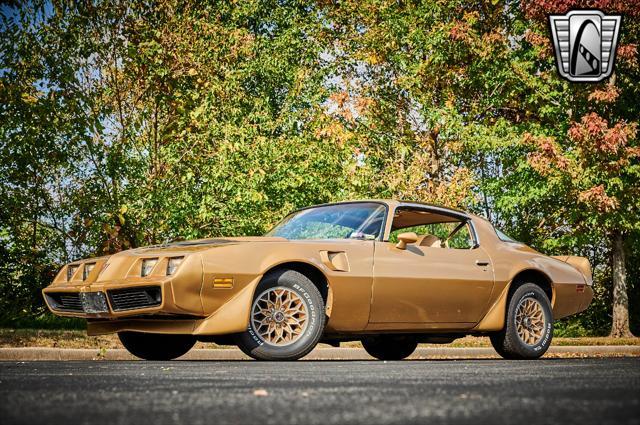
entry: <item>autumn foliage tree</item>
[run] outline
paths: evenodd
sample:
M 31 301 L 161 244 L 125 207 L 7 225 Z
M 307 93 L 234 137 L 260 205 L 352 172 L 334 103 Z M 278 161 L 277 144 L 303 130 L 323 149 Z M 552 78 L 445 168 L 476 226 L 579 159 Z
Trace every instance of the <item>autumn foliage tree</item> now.
M 562 207 L 557 210 L 556 221 L 571 222 L 576 232 L 595 227 L 603 230 L 609 239 L 614 287 L 613 294 L 613 319 L 611 335 L 621 337 L 630 336 L 629 324 L 627 280 L 625 257 L 625 239 L 629 233 L 640 231 L 638 217 L 640 213 L 640 169 L 637 164 L 640 156 L 640 145 L 637 139 L 637 123 L 619 122 L 612 126 L 600 116 L 592 112 L 582 117 L 581 121 L 572 124 L 561 146 L 553 138 L 528 136 L 525 141 L 535 146 L 528 159 L 532 167 L 551 182 L 564 202 Z
M 555 125 L 553 130 L 539 129 L 548 136 L 533 137 L 527 133 L 523 142 L 532 144 L 533 150 L 528 156 L 529 164 L 545 178 L 556 198 L 554 205 L 558 217 L 553 221 L 571 225 L 572 232 L 583 232 L 589 229 L 599 229 L 605 236 L 609 252 L 613 286 L 611 336 L 619 337 L 630 336 L 627 262 L 630 236 L 640 231 L 640 144 L 637 133 L 639 108 L 636 96 L 640 88 L 638 60 L 638 45 L 640 8 L 636 2 L 602 1 L 593 2 L 563 1 L 523 2 L 523 9 L 527 17 L 539 24 L 532 27 L 539 32 L 547 12 L 564 13 L 573 7 L 593 7 L 602 9 L 609 13 L 622 13 L 624 17 L 616 70 L 608 81 L 594 85 L 566 84 L 569 95 L 566 112 L 557 111 L 566 117 L 561 126 Z

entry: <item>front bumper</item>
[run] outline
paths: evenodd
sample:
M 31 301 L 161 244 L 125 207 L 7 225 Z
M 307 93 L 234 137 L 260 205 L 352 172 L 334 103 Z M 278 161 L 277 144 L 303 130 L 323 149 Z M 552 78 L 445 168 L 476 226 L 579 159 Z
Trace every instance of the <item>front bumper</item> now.
M 197 314 L 201 311 L 186 311 L 175 304 L 173 294 L 172 285 L 166 281 L 109 285 L 108 284 L 74 285 L 63 286 L 57 285 L 46 288 L 42 291 L 46 303 L 51 312 L 59 316 L 87 318 L 118 318 L 130 316 L 162 313 L 171 314 Z

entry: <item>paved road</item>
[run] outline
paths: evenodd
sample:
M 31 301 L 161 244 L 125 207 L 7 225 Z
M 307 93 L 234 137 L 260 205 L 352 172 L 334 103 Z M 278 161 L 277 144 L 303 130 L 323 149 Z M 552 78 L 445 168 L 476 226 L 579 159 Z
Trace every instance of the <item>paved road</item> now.
M 0 422 L 4 425 L 19 423 L 30 424 L 164 424 L 175 423 L 216 425 L 226 423 L 299 424 L 378 423 L 512 423 L 524 425 L 539 423 L 620 424 L 640 424 L 640 358 L 611 358 L 607 359 L 549 359 L 523 362 L 496 360 L 432 360 L 391 362 L 367 361 L 315 361 L 272 363 L 247 361 L 197 362 L 184 361 L 174 362 L 0 362 Z

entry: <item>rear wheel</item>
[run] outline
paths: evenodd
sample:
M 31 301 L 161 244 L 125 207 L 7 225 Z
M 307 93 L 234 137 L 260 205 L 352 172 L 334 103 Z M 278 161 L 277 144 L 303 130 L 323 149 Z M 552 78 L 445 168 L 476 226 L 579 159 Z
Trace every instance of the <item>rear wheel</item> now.
M 191 335 L 159 334 L 135 332 L 119 332 L 118 335 L 121 342 L 128 351 L 135 356 L 147 360 L 172 360 L 185 354 L 195 345 L 196 339 Z
M 366 338 L 362 340 L 363 347 L 371 356 L 381 360 L 401 360 L 411 355 L 415 350 L 417 346 L 417 341 L 409 337 L 379 335 Z
M 541 357 L 547 350 L 551 343 L 553 331 L 553 317 L 550 303 L 546 294 L 540 287 L 532 283 L 526 283 L 516 289 L 509 300 L 505 326 L 503 330 L 491 335 L 490 339 L 494 348 L 505 359 L 535 359 Z
M 257 287 L 251 308 L 249 324 L 246 331 L 237 335 L 237 344 L 244 353 L 258 360 L 296 360 L 308 354 L 317 344 L 323 332 L 326 318 L 323 299 L 317 287 L 304 275 L 294 270 L 283 270 L 268 274 Z

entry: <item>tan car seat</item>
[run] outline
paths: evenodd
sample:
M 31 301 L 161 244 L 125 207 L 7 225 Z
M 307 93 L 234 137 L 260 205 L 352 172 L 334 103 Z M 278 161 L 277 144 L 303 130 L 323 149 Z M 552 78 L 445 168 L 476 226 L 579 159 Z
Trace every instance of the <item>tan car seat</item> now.
M 430 247 L 434 247 L 441 248 L 441 240 L 437 237 L 433 235 L 423 235 L 418 238 L 417 245 L 419 246 Z

